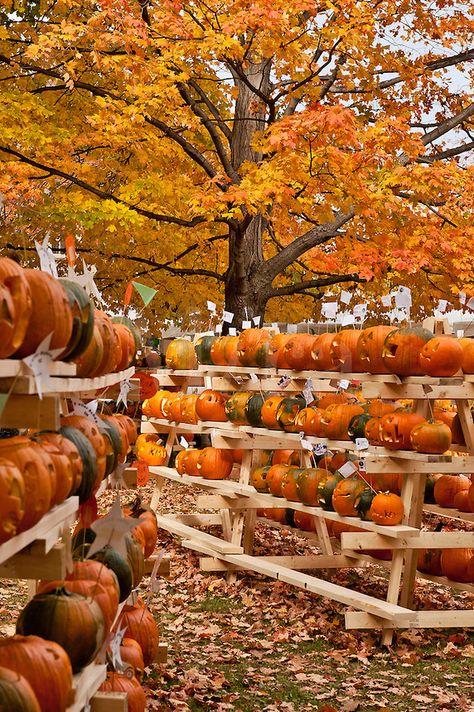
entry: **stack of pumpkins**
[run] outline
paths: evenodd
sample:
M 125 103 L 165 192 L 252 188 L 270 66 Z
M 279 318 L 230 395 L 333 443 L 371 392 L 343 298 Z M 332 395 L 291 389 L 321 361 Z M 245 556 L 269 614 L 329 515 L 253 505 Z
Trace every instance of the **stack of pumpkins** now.
M 191 341 L 181 338 L 171 342 L 166 352 L 166 364 L 169 369 L 195 369 L 198 363 L 205 365 L 236 366 L 290 370 L 310 370 L 326 372 L 333 372 L 386 374 L 393 373 L 400 376 L 425 375 L 436 377 L 450 377 L 461 371 L 474 374 L 474 341 L 447 335 L 436 336 L 428 330 L 421 327 L 409 327 L 396 329 L 392 326 L 379 325 L 365 329 L 344 329 L 337 333 L 327 333 L 316 336 L 308 334 L 273 334 L 265 329 L 246 329 L 238 336 L 201 336 L 194 346 Z
M 429 480 L 430 488 L 425 497 L 425 501 L 430 502 L 434 502 L 441 507 L 458 510 L 467 513 L 474 512 L 474 483 L 472 476 L 468 476 L 460 474 L 439 474 L 429 476 Z
M 34 353 L 43 340 L 52 333 L 50 348 L 60 350 L 58 360 L 75 362 L 77 366 L 77 375 L 81 377 L 93 377 L 124 370 L 133 362 L 137 350 L 140 346 L 140 336 L 132 322 L 124 317 L 111 318 L 102 311 L 96 310 L 84 289 L 77 284 L 65 279 L 55 279 L 46 273 L 35 269 L 24 269 L 11 259 L 4 257 L 0 259 L 0 358 L 14 358 L 21 359 Z
M 31 528 L 53 507 L 59 504 L 72 495 L 77 495 L 83 503 L 97 491 L 103 479 L 113 471 L 119 462 L 124 462 L 128 452 L 137 436 L 135 423 L 125 415 L 103 416 L 97 419 L 98 424 L 84 416 L 64 416 L 59 432 L 34 432 L 27 436 L 18 435 L 0 439 L 0 544 Z
M 177 472 L 182 475 L 199 476 L 205 479 L 214 480 L 226 479 L 230 475 L 233 468 L 234 462 L 241 462 L 241 451 L 229 449 L 220 449 L 212 447 L 207 447 L 202 449 L 187 448 L 181 451 L 176 455 L 175 465 Z
M 94 661 L 106 642 L 110 632 L 125 627 L 126 631 L 121 648 L 121 659 L 132 668 L 133 675 L 111 672 L 101 689 L 127 692 L 129 711 L 142 712 L 146 709 L 145 693 L 137 678 L 141 678 L 145 666 L 151 664 L 155 659 L 159 638 L 156 622 L 141 600 L 128 602 L 132 589 L 139 585 L 143 574 L 144 557 L 150 555 L 156 546 L 157 526 L 155 515 L 137 499 L 132 505 L 124 508 L 124 514 L 140 520 L 130 535 L 125 535 L 127 554 L 126 560 L 108 545 L 88 559 L 83 559 L 95 535 L 92 529 L 79 529 L 73 538 L 73 569 L 64 580 L 40 581 L 37 593 L 21 612 L 17 622 L 16 635 L 0 641 L 0 707 L 11 711 L 64 712 L 70 702 L 73 675 Z M 118 620 L 117 615 L 119 603 L 127 601 Z
M 271 494 L 276 497 L 283 497 L 289 501 L 302 503 L 308 506 L 317 506 L 327 511 L 334 511 L 344 517 L 358 517 L 382 525 L 397 525 L 402 521 L 404 513 L 403 503 L 399 495 L 401 482 L 398 475 L 359 475 L 356 461 L 352 461 L 355 473 L 345 478 L 338 470 L 351 459 L 347 452 L 320 458 L 316 468 L 300 467 L 294 464 L 284 463 L 278 457 L 276 464 L 272 456 L 272 461 L 253 470 L 249 481 L 258 492 Z

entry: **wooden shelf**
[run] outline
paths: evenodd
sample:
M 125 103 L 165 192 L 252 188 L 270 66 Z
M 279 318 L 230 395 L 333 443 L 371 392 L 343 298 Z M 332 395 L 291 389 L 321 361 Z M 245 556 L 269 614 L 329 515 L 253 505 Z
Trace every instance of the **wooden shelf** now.
M 7 378 L 11 378 L 31 375 L 31 371 L 27 365 L 22 360 L 10 359 L 0 359 L 0 379 Z M 50 375 L 53 376 L 67 376 L 65 377 L 75 376 L 76 372 L 76 364 L 72 363 L 57 361 L 53 361 L 50 366 Z
M 79 398 L 116 384 L 121 381 L 132 377 L 135 371 L 135 366 L 121 372 L 108 374 L 95 378 L 79 378 L 72 376 L 56 376 L 51 378 L 49 385 L 44 391 L 44 395 L 73 395 Z M 6 392 L 12 387 L 12 394 L 37 395 L 37 390 L 35 380 L 32 375 L 21 375 L 14 378 L 4 378 L 1 383 L 2 391 Z
M 444 517 L 470 523 L 474 523 L 474 513 L 462 512 L 456 509 L 452 508 L 443 508 L 438 505 L 434 504 L 424 504 L 423 509 L 424 511 Z
M 46 513 L 38 523 L 26 531 L 21 533 L 4 543 L 0 545 L 0 564 L 2 564 L 34 542 L 38 542 L 38 554 L 46 555 L 50 551 L 61 535 L 63 528 L 74 521 L 78 508 L 79 502 L 78 497 L 74 496 L 69 498 Z

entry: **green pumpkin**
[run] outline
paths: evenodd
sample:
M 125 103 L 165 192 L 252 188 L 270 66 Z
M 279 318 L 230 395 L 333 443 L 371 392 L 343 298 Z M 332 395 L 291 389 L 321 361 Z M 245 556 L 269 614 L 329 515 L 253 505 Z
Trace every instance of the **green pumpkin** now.
M 251 426 L 258 427 L 262 425 L 261 414 L 262 407 L 265 400 L 268 394 L 256 393 L 250 397 L 246 404 L 245 409 L 245 416 L 248 422 Z
M 255 360 L 257 366 L 261 368 L 265 368 L 268 364 L 268 353 L 271 341 L 272 340 L 266 340 L 258 347 Z
M 240 425 L 248 424 L 246 413 L 246 406 L 249 399 L 253 397 L 254 393 L 252 392 L 242 392 L 234 392 L 226 402 L 225 409 L 228 420 L 233 424 Z
M 354 507 L 362 520 L 370 520 L 369 512 L 372 502 L 372 501 L 376 494 L 370 487 L 366 487 L 360 494 L 354 503 Z
M 318 489 L 317 489 L 319 505 L 326 511 L 334 511 L 332 503 L 332 496 L 337 483 L 344 478 L 338 472 L 332 473 L 328 471 L 326 475 L 321 478 L 318 484 Z
M 106 469 L 105 478 L 109 475 L 116 469 L 122 449 L 122 442 L 120 432 L 117 426 L 112 419 L 107 421 L 103 420 L 101 426 L 101 431 L 108 439 L 111 445 L 112 451 L 106 455 Z
M 125 538 L 127 553 L 127 560 L 131 570 L 133 582 L 133 588 L 136 588 L 140 583 L 144 573 L 144 557 L 142 549 L 140 545 L 130 534 L 126 534 Z
M 89 547 L 96 537 L 95 531 L 88 527 L 83 527 L 74 533 L 71 540 L 71 546 L 74 559 L 83 559 L 86 555 Z
M 66 279 L 59 279 L 59 281 L 66 291 L 73 318 L 73 327 L 71 336 L 65 352 L 61 356 L 62 360 L 68 361 L 75 360 L 83 354 L 90 342 L 92 338 L 94 323 L 94 306 L 86 291 L 79 285 Z
M 206 335 L 199 338 L 195 344 L 195 349 L 198 361 L 201 364 L 208 365 L 212 365 L 211 350 L 212 345 L 217 337 L 209 335 Z
M 348 428 L 348 434 L 351 440 L 354 442 L 359 438 L 365 438 L 365 426 L 368 421 L 372 419 L 372 416 L 367 413 L 363 413 L 356 415 L 350 420 Z
M 433 474 L 428 474 L 426 478 L 424 493 L 424 503 L 437 504 L 434 496 L 434 488 L 436 483 L 436 479 L 431 475 Z
M 99 551 L 89 557 L 102 563 L 110 569 L 116 574 L 119 583 L 120 595 L 120 602 L 125 601 L 131 593 L 133 581 L 131 568 L 128 562 L 108 544 Z
M 297 432 L 298 428 L 295 425 L 295 420 L 299 411 L 306 407 L 306 401 L 304 397 L 296 395 L 297 396 L 291 396 L 283 399 L 279 405 L 276 412 L 276 419 L 281 428 L 288 432 Z
M 70 592 L 65 588 L 58 588 L 46 593 L 37 594 L 30 600 L 21 612 L 16 624 L 16 633 L 22 635 L 35 635 L 61 645 L 70 658 L 73 672 L 77 673 L 94 660 L 104 641 L 105 635 L 105 625 L 103 613 L 99 605 L 93 598 L 89 598 L 77 593 Z
M 11 712 L 41 712 L 38 700 L 29 682 L 21 675 L 17 672 L 0 666 L 0 710 Z
M 80 486 L 71 494 L 79 496 L 80 504 L 90 498 L 97 476 L 97 459 L 96 454 L 90 442 L 84 434 L 76 428 L 68 426 L 62 426 L 58 432 L 72 442 L 76 447 L 79 452 L 83 465 L 83 472 Z

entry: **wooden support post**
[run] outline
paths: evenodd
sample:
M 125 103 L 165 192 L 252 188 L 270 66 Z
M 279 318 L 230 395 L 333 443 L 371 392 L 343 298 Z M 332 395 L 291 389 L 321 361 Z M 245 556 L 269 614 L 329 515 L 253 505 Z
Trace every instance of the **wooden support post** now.
M 257 510 L 251 509 L 247 511 L 245 518 L 244 531 L 243 547 L 246 554 L 252 554 L 254 542 L 255 530 L 255 526 L 257 518 Z
M 242 541 L 243 532 L 247 514 L 246 511 L 233 511 L 233 519 L 231 541 L 234 545 L 239 546 L 241 545 Z M 248 485 L 250 478 L 254 456 L 254 450 L 245 450 L 243 454 L 241 467 L 240 468 L 239 482 L 242 484 Z M 235 571 L 229 571 L 226 578 L 228 583 L 234 583 L 236 579 L 236 575 Z M 255 518 L 252 523 L 255 527 Z
M 164 555 L 161 559 L 158 569 L 158 575 L 167 579 L 170 575 L 170 555 Z M 144 575 L 150 574 L 153 569 L 158 556 L 157 554 L 154 554 L 144 561 Z
M 150 504 L 151 509 L 156 513 L 161 495 L 162 490 L 166 481 L 164 477 L 160 476 L 155 476 L 155 486 Z
M 232 537 L 232 527 L 231 518 L 230 514 L 229 509 L 220 509 L 219 512 L 221 519 L 222 524 L 223 536 L 227 541 L 231 541 Z
M 154 660 L 154 664 L 166 664 L 167 661 L 168 647 L 166 643 L 159 643 Z
M 128 705 L 127 694 L 123 692 L 109 692 L 102 691 L 94 693 L 95 694 L 90 701 L 90 708 L 91 712 L 128 712 Z

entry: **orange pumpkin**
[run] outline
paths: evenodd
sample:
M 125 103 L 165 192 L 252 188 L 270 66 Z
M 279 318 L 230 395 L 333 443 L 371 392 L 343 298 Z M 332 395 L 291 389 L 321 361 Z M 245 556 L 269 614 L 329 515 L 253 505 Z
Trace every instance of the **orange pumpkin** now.
M 295 526 L 303 531 L 313 532 L 316 531 L 316 527 L 315 520 L 314 516 L 307 513 L 296 510 L 294 513 L 294 522 Z
M 197 358 L 194 346 L 191 341 L 183 338 L 179 338 L 171 341 L 166 350 L 165 359 L 167 368 L 174 370 L 196 369 L 197 365 Z
M 16 533 L 18 524 L 22 519 L 24 515 L 25 497 L 25 489 L 24 480 L 21 472 L 15 464 L 7 459 L 1 458 L 0 461 L 0 544 L 13 537 Z
M 426 422 L 424 418 L 418 414 L 400 410 L 386 415 L 380 419 L 379 430 L 379 434 L 380 444 L 389 449 L 411 449 L 411 445 L 410 434 L 413 428 L 421 423 Z
M 116 336 L 117 341 L 120 345 L 120 358 L 116 365 L 116 370 L 119 372 L 128 368 L 132 364 L 135 357 L 136 349 L 136 344 L 134 336 L 130 329 L 124 324 L 111 322 Z
M 365 370 L 364 362 L 359 358 L 358 349 L 358 343 L 361 331 L 354 329 L 349 329 L 338 332 L 333 338 L 330 349 L 330 353 L 335 370 L 339 370 L 343 372 L 348 372 L 357 373 Z
M 96 309 L 94 312 L 94 322 L 100 331 L 104 348 L 103 355 L 99 365 L 96 370 L 92 375 L 94 377 L 114 372 L 121 358 L 120 344 L 117 339 L 113 323 L 108 315 L 104 312 Z
M 348 432 L 348 427 L 351 420 L 354 416 L 364 412 L 363 407 L 358 405 L 353 405 L 344 404 L 340 405 L 334 405 L 327 408 L 321 419 L 321 429 L 324 437 L 335 440 L 350 440 Z
M 286 464 L 275 464 L 270 467 L 267 473 L 266 478 L 268 489 L 270 493 L 274 496 L 281 497 L 283 496 L 282 491 L 283 478 L 291 466 Z
M 421 423 L 413 428 L 410 433 L 410 440 L 412 448 L 418 452 L 424 453 L 441 454 L 450 449 L 452 436 L 449 426 L 442 421 L 429 421 Z
M 266 343 L 270 341 L 271 337 L 270 333 L 265 329 L 251 329 L 243 330 L 238 339 L 237 352 L 239 363 L 243 366 L 254 366 L 258 365 L 259 360 L 264 362 L 266 351 Z
M 318 497 L 318 486 L 321 478 L 327 474 L 324 470 L 317 468 L 306 468 L 298 471 L 298 475 L 296 481 L 296 489 L 299 500 L 306 505 L 311 506 L 318 506 L 319 502 Z
M 332 495 L 332 504 L 335 511 L 342 516 L 357 516 L 358 512 L 355 508 L 355 502 L 365 488 L 365 482 L 358 477 L 351 477 L 338 481 Z
M 469 510 L 474 513 L 474 481 L 472 481 L 472 483 L 469 488 L 468 493 L 468 500 Z
M 321 420 L 324 415 L 324 411 L 322 409 L 310 407 L 307 407 L 300 410 L 297 415 L 295 421 L 295 427 L 297 432 L 303 432 L 307 435 L 310 435 L 318 437 L 322 437 L 322 431 Z
M 464 489 L 466 490 L 461 490 L 456 493 L 453 501 L 454 507 L 460 511 L 465 512 L 470 512 L 471 510 L 469 498 L 469 489 Z
M 374 374 L 384 374 L 389 372 L 387 367 L 382 358 L 382 353 L 385 340 L 390 333 L 395 329 L 391 326 L 385 326 L 381 325 L 367 328 L 361 331 L 357 345 L 357 351 L 359 360 L 362 365 L 364 371 Z
M 400 524 L 404 515 L 404 507 L 403 502 L 399 496 L 393 493 L 379 493 L 373 498 L 369 513 L 372 521 L 377 524 L 390 526 Z
M 452 336 L 442 335 L 440 336 L 435 336 L 424 344 L 420 352 L 419 360 L 420 366 L 424 373 L 430 376 L 437 377 L 449 377 L 453 376 L 461 369 L 463 361 L 463 350 L 461 345 L 457 339 Z
M 463 353 L 462 362 L 462 369 L 464 373 L 469 374 L 474 374 L 474 340 L 469 338 L 461 338 L 459 341 Z
M 145 443 L 138 452 L 138 458 L 150 466 L 161 466 L 166 462 L 168 455 L 165 447 L 157 442 L 148 441 L 150 442 Z
M 296 450 L 275 450 L 272 455 L 271 462 L 272 465 L 278 464 L 293 465 L 299 465 L 300 461 L 300 451 Z
M 177 470 L 179 474 L 186 474 L 192 476 L 199 476 L 200 473 L 197 467 L 198 461 L 202 450 L 190 448 L 179 452 L 176 457 L 175 464 Z
M 186 394 L 180 399 L 179 404 L 179 412 L 180 422 L 191 424 L 197 424 L 198 420 L 196 409 L 196 403 L 198 398 L 198 394 Z
M 2 302 L 3 306 L 2 313 L 3 317 L 0 326 L 0 358 L 7 358 L 17 351 L 25 337 L 32 310 L 32 302 L 30 290 L 24 271 L 15 261 L 5 257 L 0 257 L 0 283 L 2 287 Z
M 367 413 L 373 417 L 379 418 L 387 414 L 395 411 L 396 409 L 395 403 L 390 403 L 384 402 L 379 399 L 374 399 L 368 404 L 367 409 Z
M 420 365 L 420 353 L 423 347 L 433 337 L 433 333 L 421 327 L 407 327 L 394 330 L 386 337 L 382 352 L 382 358 L 384 363 L 390 372 L 400 376 L 423 375 L 423 370 Z
M 460 548 L 458 549 L 443 549 L 441 556 L 441 568 L 444 575 L 449 579 L 460 582 L 474 582 L 472 574 L 472 569 L 470 563 L 474 555 L 474 548 Z
M 289 369 L 290 367 L 286 357 L 285 344 L 292 338 L 292 334 L 277 333 L 272 337 L 269 343 L 266 358 L 266 366 L 281 369 Z
M 318 336 L 314 341 L 311 355 L 314 362 L 314 369 L 321 371 L 336 371 L 332 357 L 331 350 L 332 343 L 335 335 L 334 333 L 325 333 Z
M 297 488 L 297 479 L 300 474 L 303 470 L 295 467 L 289 467 L 283 477 L 281 487 L 281 493 L 287 500 L 292 501 L 300 501 L 299 494 Z
M 73 360 L 76 364 L 76 375 L 81 378 L 94 377 L 98 371 L 104 356 L 104 344 L 101 331 L 98 324 L 94 323 L 91 340 L 83 353 Z
M 463 475 L 454 475 L 444 474 L 436 480 L 434 487 L 434 497 L 437 504 L 442 507 L 452 508 L 455 507 L 455 497 L 457 493 L 463 490 L 468 490 L 472 487 L 471 482 L 468 478 Z
M 227 417 L 225 407 L 228 396 L 210 389 L 206 389 L 197 397 L 196 404 L 196 413 L 199 419 L 204 421 L 227 422 Z
M 296 370 L 313 369 L 316 367 L 316 362 L 312 356 L 313 345 L 318 337 L 308 334 L 296 334 L 291 336 L 286 342 L 283 347 L 283 359 L 287 362 L 289 367 Z
M 261 418 L 263 426 L 272 429 L 281 429 L 277 417 L 278 408 L 286 396 L 273 395 L 265 400 L 261 409 Z
M 268 492 L 268 485 L 266 479 L 267 474 L 271 466 L 261 466 L 251 471 L 250 478 L 250 484 L 259 492 L 263 493 Z
M 199 457 L 196 468 L 199 475 L 206 479 L 225 479 L 230 475 L 233 466 L 232 451 L 228 450 L 211 447 L 207 447 L 202 450 Z

